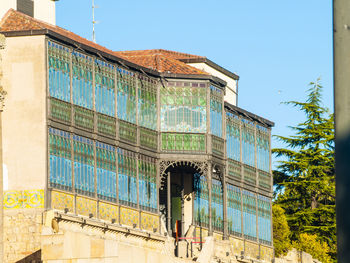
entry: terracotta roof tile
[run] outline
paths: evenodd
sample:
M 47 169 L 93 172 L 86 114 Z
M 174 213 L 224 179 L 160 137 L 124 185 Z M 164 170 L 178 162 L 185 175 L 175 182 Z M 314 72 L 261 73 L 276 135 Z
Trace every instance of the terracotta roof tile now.
M 176 59 L 171 56 L 166 55 L 157 53 L 153 54 L 136 55 L 136 56 L 131 55 L 127 55 L 123 52 L 115 52 L 120 56 L 129 61 L 142 66 L 155 70 L 162 73 L 183 74 L 192 74 L 209 75 L 209 74 L 194 67 L 187 65 L 187 64 Z M 121 53 L 124 53 L 122 56 Z
M 87 45 L 96 49 L 119 57 L 119 56 L 112 51 L 87 39 L 84 38 L 72 32 L 65 29 L 45 22 L 34 18 L 13 9 L 9 9 L 0 22 L 0 31 L 5 32 L 14 31 L 37 30 L 43 29 L 47 29 L 71 39 L 82 44 Z
M 114 52 L 118 55 L 132 62 L 152 69 L 161 72 L 177 74 L 194 74 L 209 75 L 209 74 L 196 68 L 186 64 L 179 59 L 192 58 L 203 58 L 205 57 L 178 52 L 160 49 L 154 49 L 152 50 L 144 50 L 128 51 L 124 51 Z
M 183 74 L 189 74 L 210 75 L 210 74 L 188 65 L 185 63 L 180 61 L 180 59 L 197 58 L 204 58 L 204 57 L 178 52 L 160 49 L 132 51 L 123 51 L 115 52 L 82 37 L 74 33 L 62 28 L 34 18 L 17 11 L 10 9 L 4 16 L 0 23 L 0 31 L 4 32 L 34 30 L 47 29 L 64 36 L 77 42 L 107 53 L 124 59 L 138 65 L 164 73 Z

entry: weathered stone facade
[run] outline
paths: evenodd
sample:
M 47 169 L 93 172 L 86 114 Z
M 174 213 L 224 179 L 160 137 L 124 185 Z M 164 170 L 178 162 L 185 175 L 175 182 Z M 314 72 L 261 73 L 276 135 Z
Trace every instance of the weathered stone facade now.
M 4 263 L 16 262 L 33 254 L 41 249 L 42 216 L 43 209 L 14 209 L 12 210 L 5 210 L 4 213 Z

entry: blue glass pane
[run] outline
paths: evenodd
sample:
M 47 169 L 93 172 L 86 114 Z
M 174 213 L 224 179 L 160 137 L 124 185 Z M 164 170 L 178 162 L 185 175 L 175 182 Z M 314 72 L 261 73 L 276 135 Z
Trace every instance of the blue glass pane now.
M 63 46 L 50 41 L 48 41 L 48 47 L 49 81 L 49 90 L 50 96 L 54 97 L 61 100 L 69 102 L 70 100 L 70 53 L 69 49 Z
M 207 227 L 209 226 L 209 194 L 207 182 L 206 177 L 199 174 L 200 173 L 195 173 L 194 176 L 194 189 L 195 193 L 194 206 L 194 213 L 195 223 L 200 226 Z

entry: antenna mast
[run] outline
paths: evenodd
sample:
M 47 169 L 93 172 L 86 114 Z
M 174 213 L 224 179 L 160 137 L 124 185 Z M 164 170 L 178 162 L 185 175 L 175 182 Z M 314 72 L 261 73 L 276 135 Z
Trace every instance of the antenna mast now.
M 95 13 L 95 8 L 97 8 L 99 7 L 94 5 L 94 0 L 92 0 L 92 24 L 93 26 L 92 39 L 93 42 L 96 43 L 95 30 L 95 23 L 96 25 L 97 21 L 95 21 L 95 16 L 94 11 Z

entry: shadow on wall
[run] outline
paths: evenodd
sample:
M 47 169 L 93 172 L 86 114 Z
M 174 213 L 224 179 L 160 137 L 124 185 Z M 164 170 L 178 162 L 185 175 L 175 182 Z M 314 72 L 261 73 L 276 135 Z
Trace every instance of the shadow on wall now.
M 35 252 L 16 262 L 17 263 L 42 263 L 41 258 L 41 250 L 39 250 Z

